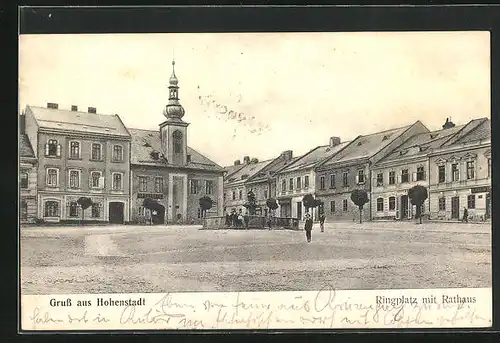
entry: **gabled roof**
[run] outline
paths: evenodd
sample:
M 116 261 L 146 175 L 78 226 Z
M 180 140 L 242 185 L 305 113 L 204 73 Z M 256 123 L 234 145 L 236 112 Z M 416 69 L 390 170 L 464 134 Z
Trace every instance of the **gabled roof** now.
M 449 146 L 454 145 L 471 143 L 483 140 L 491 139 L 491 121 L 487 118 L 481 118 L 477 119 L 472 120 L 460 130 L 457 134 L 444 144 L 444 146 Z
M 230 186 L 233 185 L 237 185 L 243 183 L 247 181 L 247 179 L 251 177 L 257 173 L 263 168 L 273 161 L 273 159 L 268 160 L 255 163 L 248 163 L 243 165 L 243 167 L 227 177 L 226 178 L 225 183 Z
M 448 139 L 454 135 L 466 125 L 462 125 L 446 129 L 439 130 L 415 135 L 411 137 L 402 144 L 380 160 L 378 163 L 380 163 L 397 160 L 402 158 L 411 156 L 414 157 L 424 156 L 434 149 L 439 147 Z
M 40 128 L 56 130 L 68 130 L 83 133 L 89 133 L 130 137 L 129 132 L 117 114 L 109 115 L 99 114 L 68 110 L 47 108 L 27 105 L 26 110 L 31 112 Z
M 268 175 L 271 176 L 285 168 L 293 163 L 297 160 L 303 156 L 293 157 L 290 161 L 287 160 L 280 155 L 265 167 L 263 168 L 257 173 L 253 176 L 249 178 L 249 181 L 254 182 L 262 182 L 268 180 Z
M 33 158 L 36 156 L 35 155 L 28 137 L 26 134 L 20 134 L 19 151 L 19 156 L 22 157 Z
M 234 165 L 226 166 L 223 168 L 226 173 L 226 176 L 229 176 L 240 169 L 244 167 L 244 164 L 240 164 L 238 165 Z
M 383 131 L 363 136 L 359 136 L 351 142 L 351 143 L 338 153 L 333 156 L 324 163 L 324 166 L 338 162 L 345 162 L 365 158 L 369 158 L 378 152 L 411 127 L 411 125 Z
M 136 129 L 128 129 L 132 137 L 131 146 L 131 164 L 139 165 L 156 166 L 171 167 L 175 168 L 176 166 L 169 164 L 168 161 L 160 156 L 158 159 L 154 159 L 151 153 L 155 151 L 161 155 L 162 150 L 161 145 L 161 139 L 159 131 Z M 182 168 L 187 168 L 201 170 L 222 172 L 223 171 L 222 167 L 217 164 L 198 152 L 187 146 L 187 154 L 191 156 L 191 161 L 187 163 L 187 165 Z
M 315 166 L 319 163 L 332 156 L 333 156 L 346 147 L 351 143 L 349 142 L 344 142 L 339 144 L 332 147 L 329 145 L 319 146 L 310 151 L 287 166 L 278 172 L 282 173 L 294 171 L 302 169 L 311 168 Z

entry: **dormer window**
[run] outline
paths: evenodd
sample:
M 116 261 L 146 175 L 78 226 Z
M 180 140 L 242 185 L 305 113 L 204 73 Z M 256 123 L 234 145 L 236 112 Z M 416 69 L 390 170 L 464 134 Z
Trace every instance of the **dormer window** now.
M 150 154 L 151 158 L 154 160 L 158 160 L 159 158 L 159 152 L 157 151 L 152 151 Z
M 61 151 L 61 147 L 57 140 L 53 139 L 50 139 L 45 146 L 45 155 L 48 157 L 60 157 Z
M 388 140 L 389 137 L 386 135 L 385 135 L 382 140 L 383 141 Z
M 142 145 L 145 147 L 151 147 L 151 145 L 147 142 L 146 142 Z
M 359 146 L 363 145 L 362 144 L 362 142 L 360 141 L 356 144 Z

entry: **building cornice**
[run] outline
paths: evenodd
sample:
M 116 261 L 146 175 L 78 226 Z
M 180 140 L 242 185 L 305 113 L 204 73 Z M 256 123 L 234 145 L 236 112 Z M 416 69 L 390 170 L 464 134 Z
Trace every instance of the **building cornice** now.
M 82 138 L 84 139 L 89 138 L 106 139 L 110 139 L 126 141 L 131 141 L 131 137 L 129 136 L 118 135 L 110 134 L 104 134 L 84 132 L 80 132 L 71 130 L 57 129 L 52 129 L 40 127 L 38 131 L 40 133 L 51 134 L 55 134 L 68 136 Z
M 455 145 L 447 147 L 436 149 L 428 154 L 427 157 L 432 157 L 444 154 L 463 151 L 466 150 L 470 150 L 479 149 L 487 147 L 491 147 L 491 139 L 487 139 L 489 140 L 475 142 L 468 144 Z

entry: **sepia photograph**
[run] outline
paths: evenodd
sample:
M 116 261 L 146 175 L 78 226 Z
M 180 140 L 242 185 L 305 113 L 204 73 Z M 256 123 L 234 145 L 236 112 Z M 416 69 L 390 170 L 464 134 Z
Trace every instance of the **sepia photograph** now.
M 204 33 L 21 35 L 19 39 L 19 187 L 20 287 L 22 296 L 50 295 L 50 307 L 72 306 L 66 295 L 108 294 L 97 298 L 98 307 L 115 302 L 109 294 L 125 294 L 319 291 L 326 286 L 339 291 L 454 289 L 438 299 L 444 303 L 475 303 L 475 297 L 459 294 L 459 289 L 489 289 L 490 302 L 492 285 L 490 33 L 480 31 L 435 32 Z M 126 304 L 145 305 L 141 294 Z

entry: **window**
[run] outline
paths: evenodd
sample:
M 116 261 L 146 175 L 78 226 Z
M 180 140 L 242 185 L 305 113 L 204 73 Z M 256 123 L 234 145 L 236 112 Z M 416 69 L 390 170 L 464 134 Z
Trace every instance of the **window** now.
M 59 170 L 55 168 L 51 168 L 47 169 L 47 175 L 46 184 L 47 186 L 56 187 L 58 186 L 58 178 Z
M 147 178 L 144 176 L 139 176 L 139 191 L 142 192 L 147 192 Z
M 45 202 L 44 211 L 44 216 L 47 217 L 58 217 L 59 215 L 59 203 L 56 201 L 47 201 Z
M 182 133 L 179 130 L 175 130 L 172 135 L 173 139 L 173 147 L 174 153 L 179 154 L 183 152 L 183 137 Z
M 487 161 L 487 177 L 490 178 L 491 176 L 491 158 L 488 158 Z
M 141 216 L 145 216 L 145 208 L 143 206 L 139 206 L 138 211 L 138 215 Z
M 384 209 L 383 198 L 377 198 L 376 204 L 377 208 L 377 212 L 383 212 Z
M 190 193 L 193 194 L 197 194 L 198 190 L 198 180 L 190 180 Z
M 425 173 L 424 168 L 423 166 L 419 166 L 418 168 L 417 166 L 417 181 L 420 181 L 425 180 Z
M 91 152 L 91 160 L 101 160 L 102 158 L 102 148 L 101 144 L 97 143 L 93 143 L 92 145 Z
M 347 199 L 344 199 L 343 202 L 343 210 L 344 212 L 347 211 L 348 207 L 348 203 Z
M 309 188 L 309 176 L 304 176 L 304 188 L 307 189 Z
M 115 162 L 119 162 L 123 161 L 123 147 L 120 145 L 114 145 L 113 148 L 112 160 Z
M 395 201 L 396 203 L 395 199 L 396 201 L 395 197 L 389 197 L 389 210 L 391 211 L 395 210 Z
M 330 188 L 335 188 L 336 186 L 335 174 L 331 174 L 330 177 Z
M 467 173 L 467 178 L 468 180 L 476 178 L 475 177 L 475 168 L 474 161 L 469 161 L 466 163 Z
M 210 195 L 213 194 L 213 181 L 209 180 L 206 180 L 205 183 L 205 193 Z
M 24 188 L 28 188 L 28 174 L 23 172 L 24 173 L 20 173 L 20 187 L 26 189 Z
M 405 183 L 409 182 L 409 180 L 408 169 L 403 169 L 401 172 L 401 183 Z
M 61 149 L 60 144 L 58 144 L 58 141 L 53 139 L 50 139 L 45 146 L 45 155 L 48 157 L 60 157 Z
M 69 187 L 73 189 L 77 189 L 80 188 L 80 171 L 78 170 L 70 170 L 69 173 Z
M 439 211 L 445 211 L 446 209 L 446 201 L 445 197 L 440 197 L 438 201 Z
M 330 201 L 330 212 L 333 213 L 335 212 L 335 201 Z
M 93 203 L 91 207 L 91 217 L 93 218 L 97 218 L 101 217 L 101 210 L 102 204 L 98 203 Z M 143 209 L 145 208 L 141 207 L 139 209 L 139 213 L 141 213 L 141 208 Z
M 202 213 L 201 208 L 198 208 L 197 211 L 197 217 L 199 220 L 202 216 Z
M 78 211 L 78 203 L 76 202 L 71 202 L 69 206 L 69 217 L 77 217 L 79 216 Z
M 348 172 L 344 172 L 343 175 L 343 187 L 348 187 Z
M 239 199 L 241 200 L 243 197 L 243 191 L 241 190 L 239 190 Z
M 236 193 L 234 190 L 232 193 L 232 200 L 236 200 Z
M 21 200 L 20 210 L 20 214 L 21 220 L 27 220 L 28 214 L 28 209 L 27 202 L 23 200 L 22 202 Z
M 365 170 L 358 170 L 358 183 L 360 183 L 360 184 L 365 182 L 364 171 Z
M 285 192 L 286 190 L 286 180 L 282 180 L 282 192 Z
M 441 183 L 445 182 L 446 178 L 445 167 L 444 165 L 440 165 L 438 168 L 438 182 Z
M 470 194 L 472 195 L 468 195 L 467 200 L 468 208 L 471 209 L 475 209 L 475 194 Z
M 378 186 L 382 186 L 383 184 L 383 173 L 378 173 L 376 179 L 376 185 Z
M 458 164 L 455 163 L 451 165 L 452 171 L 452 181 L 459 181 L 459 171 Z
M 112 188 L 114 190 L 122 190 L 123 188 L 122 178 L 122 174 L 120 173 L 113 173 L 113 177 Z
M 163 193 L 163 178 L 161 177 L 156 177 L 155 180 L 155 192 L 158 193 Z
M 301 187 L 301 177 L 297 177 L 296 180 L 297 189 L 300 189 Z
M 394 171 L 390 171 L 389 174 L 389 183 L 390 185 L 394 185 L 395 183 L 395 173 Z
M 293 190 L 293 178 L 290 178 L 289 181 L 289 189 L 290 191 Z
M 264 199 L 268 199 L 268 190 L 266 190 L 268 189 L 264 190 Z
M 90 175 L 91 175 L 91 188 L 103 188 L 102 173 L 99 171 L 92 171 Z
M 75 141 L 71 141 L 70 144 L 70 159 L 79 159 L 80 157 L 80 143 Z
M 325 188 L 325 178 L 326 177 L 322 176 L 320 178 L 320 189 L 324 190 Z

